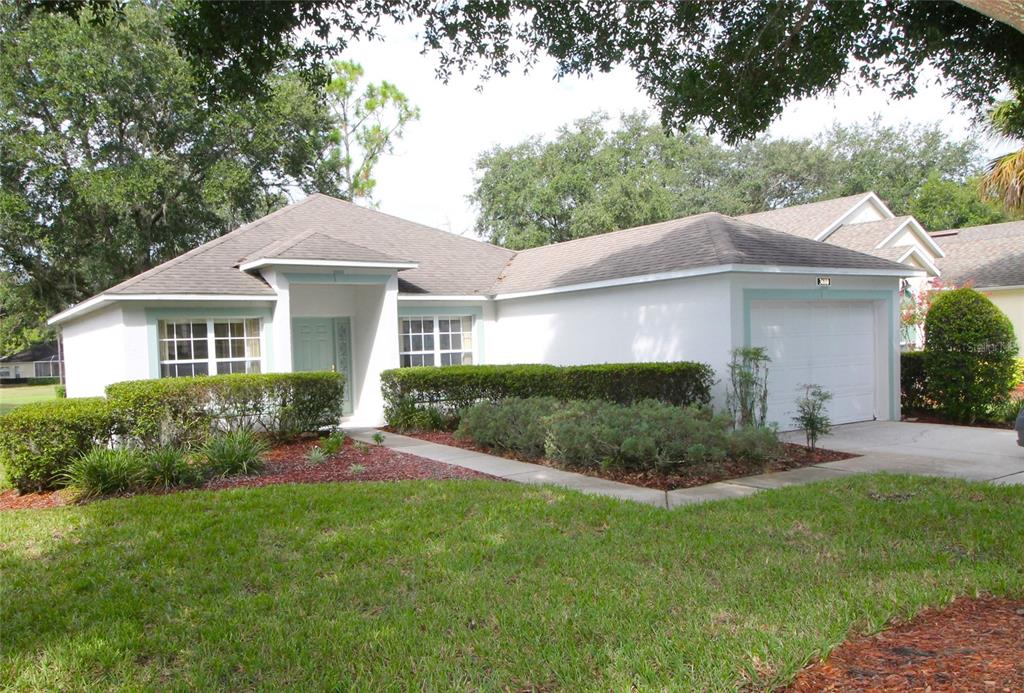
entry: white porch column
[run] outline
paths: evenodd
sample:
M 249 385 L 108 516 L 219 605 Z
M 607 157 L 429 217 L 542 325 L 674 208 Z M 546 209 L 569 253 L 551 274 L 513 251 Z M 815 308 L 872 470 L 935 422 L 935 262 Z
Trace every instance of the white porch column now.
M 273 323 L 268 338 L 272 343 L 272 361 L 269 365 L 270 372 L 292 372 L 292 362 L 291 315 L 289 283 L 286 277 L 280 272 L 272 268 L 262 268 L 261 273 L 277 295 L 277 300 L 273 310 Z
M 383 414 L 384 405 L 381 389 L 381 371 L 399 367 L 398 318 L 398 274 L 392 273 L 384 287 L 382 300 L 375 324 L 367 324 L 366 329 L 373 330 L 374 334 L 359 402 L 358 410 L 349 422 L 351 425 L 376 426 L 384 423 Z

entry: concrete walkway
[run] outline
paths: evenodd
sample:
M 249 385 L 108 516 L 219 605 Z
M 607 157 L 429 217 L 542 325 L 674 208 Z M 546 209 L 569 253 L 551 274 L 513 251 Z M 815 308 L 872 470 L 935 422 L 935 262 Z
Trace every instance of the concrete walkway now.
M 888 449 L 899 444 L 892 437 L 923 435 L 921 431 L 911 429 L 885 430 L 886 426 L 929 426 L 929 424 L 893 424 L 889 421 L 836 427 L 834 434 L 820 442 L 821 447 L 863 453 L 861 457 L 809 466 L 788 471 L 755 475 L 691 488 L 666 491 L 645 488 L 450 446 L 437 444 L 411 437 L 384 432 L 384 445 L 394 450 L 473 470 L 511 481 L 532 484 L 551 484 L 593 495 L 600 495 L 638 502 L 668 509 L 708 501 L 748 496 L 763 490 L 834 479 L 855 473 L 886 472 L 955 477 L 1004 483 L 1024 484 L 1024 448 L 1015 446 L 1021 455 L 1003 454 L 999 443 L 980 435 L 973 443 L 982 450 L 972 459 L 960 459 L 960 449 L 956 446 L 943 457 L 929 450 L 930 444 L 912 449 L 926 451 L 926 456 L 895 454 Z M 356 440 L 372 443 L 375 429 L 354 429 L 346 432 Z M 934 432 L 940 439 L 947 435 L 947 431 Z M 871 427 L 882 427 L 877 437 Z M 994 452 L 985 445 L 996 446 Z M 939 426 L 944 429 L 961 427 Z M 989 433 L 1004 433 L 985 429 Z

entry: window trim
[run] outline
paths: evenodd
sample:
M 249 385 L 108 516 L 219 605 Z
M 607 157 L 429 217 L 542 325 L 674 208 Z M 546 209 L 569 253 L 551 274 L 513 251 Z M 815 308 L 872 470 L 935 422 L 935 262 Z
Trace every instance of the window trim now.
M 440 312 L 427 312 L 423 314 L 399 314 L 398 329 L 399 367 L 415 367 L 402 365 L 402 359 L 406 356 L 431 356 L 434 362 L 433 366 L 443 367 L 441 362 L 443 354 L 469 354 L 472 363 L 479 363 L 479 345 L 478 328 L 480 317 L 471 310 L 464 311 Z M 466 319 L 470 319 L 471 323 L 468 333 L 471 337 L 473 343 L 469 349 L 441 349 L 441 343 L 440 320 Z M 403 321 L 431 321 L 433 331 L 415 334 L 431 335 L 433 340 L 433 348 L 429 350 L 403 350 L 402 339 L 404 335 L 402 328 Z M 463 330 L 459 334 L 464 336 L 468 332 Z M 455 334 L 449 331 L 444 333 L 448 335 Z
M 266 373 L 268 360 L 266 338 L 266 329 L 267 321 L 261 316 L 218 315 L 196 316 L 183 314 L 171 316 L 159 316 L 153 322 L 155 334 L 155 378 L 188 377 L 164 375 L 163 370 L 164 365 L 207 363 L 207 375 L 218 375 L 217 364 L 224 363 L 259 362 L 259 373 Z M 207 352 L 206 358 L 181 359 L 162 359 L 161 345 L 168 340 L 162 335 L 161 326 L 166 323 L 176 323 L 205 324 Z M 241 322 L 243 326 L 243 335 L 240 339 L 244 343 L 253 337 L 245 337 L 244 324 L 248 321 L 256 321 L 256 332 L 254 336 L 259 342 L 260 354 L 257 358 L 244 357 L 233 357 L 217 358 L 216 353 L 216 345 L 215 324 L 222 323 Z M 190 337 L 189 341 L 196 341 Z

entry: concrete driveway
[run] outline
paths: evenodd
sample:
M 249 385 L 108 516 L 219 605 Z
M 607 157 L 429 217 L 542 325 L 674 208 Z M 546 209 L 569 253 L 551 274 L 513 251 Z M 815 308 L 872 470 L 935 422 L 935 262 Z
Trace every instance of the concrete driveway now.
M 1015 431 L 973 427 L 904 422 L 866 422 L 836 426 L 831 434 L 819 440 L 820 447 L 864 455 L 855 459 L 826 463 L 818 466 L 853 472 L 887 471 L 946 476 L 1006 483 L 1024 484 L 1024 448 L 1017 445 Z M 795 442 L 805 442 L 800 432 L 788 432 L 782 438 Z

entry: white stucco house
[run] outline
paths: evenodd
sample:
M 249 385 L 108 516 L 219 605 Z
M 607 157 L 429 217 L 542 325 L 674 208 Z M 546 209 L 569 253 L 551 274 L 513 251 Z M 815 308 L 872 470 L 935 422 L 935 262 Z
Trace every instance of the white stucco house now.
M 731 348 L 746 345 L 766 346 L 771 356 L 769 417 L 786 429 L 801 383 L 818 383 L 834 393 L 830 414 L 835 422 L 899 418 L 899 297 L 903 280 L 927 277 L 929 258 L 917 256 L 917 245 L 899 245 L 907 233 L 928 249 L 930 240 L 910 222 L 856 215 L 846 221 L 864 226 L 880 221 L 887 232 L 871 231 L 883 246 L 868 253 L 819 240 L 810 219 L 792 221 L 789 232 L 718 214 L 705 214 L 516 252 L 424 226 L 326 196 L 315 194 L 128 280 L 50 318 L 61 331 L 68 396 L 100 395 L 106 385 L 120 380 L 234 372 L 340 369 L 348 375 L 346 424 L 375 425 L 382 422 L 381 371 L 411 365 L 542 363 L 561 365 L 612 362 L 693 360 L 708 363 L 724 377 Z M 722 401 L 725 387 L 720 382 L 714 396 Z M 843 222 L 830 235 L 843 233 Z

